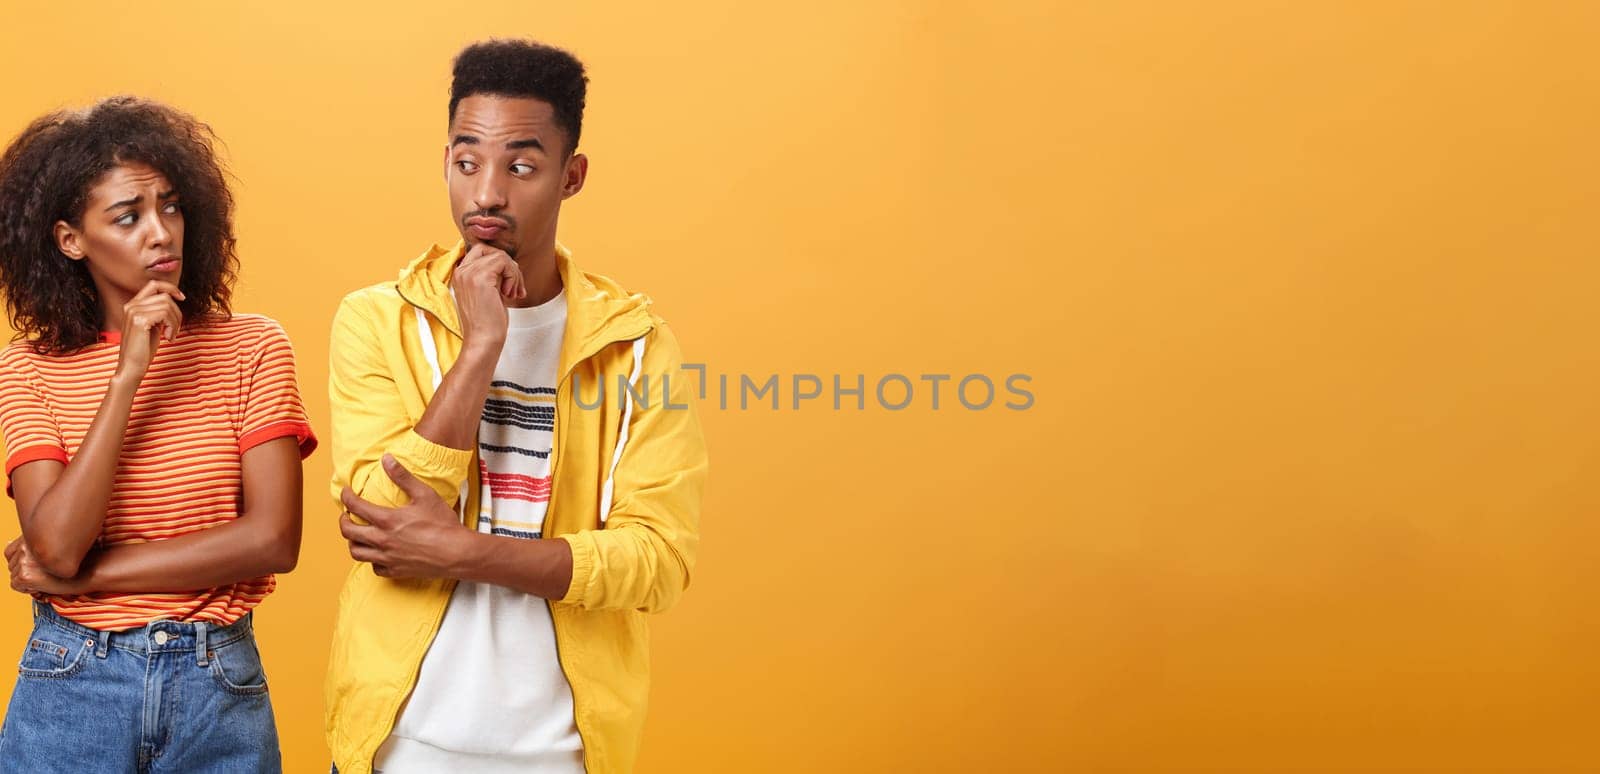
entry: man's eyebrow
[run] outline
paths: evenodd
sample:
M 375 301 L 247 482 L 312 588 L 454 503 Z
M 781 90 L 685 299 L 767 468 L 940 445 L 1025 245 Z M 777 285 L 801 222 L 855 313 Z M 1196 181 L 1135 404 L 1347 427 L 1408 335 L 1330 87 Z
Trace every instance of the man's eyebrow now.
M 452 142 L 452 146 L 464 144 L 471 145 L 476 145 L 479 141 L 476 136 L 461 134 L 463 135 L 456 135 Z
M 509 150 L 515 150 L 525 148 L 534 148 L 545 153 L 545 148 L 537 138 L 524 139 L 508 142 L 505 147 Z

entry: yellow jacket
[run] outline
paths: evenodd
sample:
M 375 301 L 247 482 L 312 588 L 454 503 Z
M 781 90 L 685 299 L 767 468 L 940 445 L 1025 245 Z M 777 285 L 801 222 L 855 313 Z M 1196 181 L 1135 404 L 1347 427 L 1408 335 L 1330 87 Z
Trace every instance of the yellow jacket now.
M 579 271 L 565 247 L 556 248 L 568 312 L 560 360 L 552 490 L 542 534 L 571 543 L 573 578 L 564 599 L 550 603 L 561 665 L 572 688 L 576 720 L 590 774 L 632 771 L 637 754 L 650 687 L 647 614 L 671 608 L 688 585 L 697 550 L 699 511 L 708 461 L 693 403 L 697 377 L 683 368 L 678 343 L 664 321 L 650 313 L 648 297 L 628 293 L 608 278 Z M 441 375 L 455 362 L 463 342 L 448 282 L 464 246 L 433 247 L 391 281 L 357 291 L 344 298 L 333 322 L 331 353 L 333 496 L 347 485 L 368 502 L 397 505 L 406 500 L 379 465 L 386 451 L 450 503 L 465 497 L 464 512 L 475 525 L 478 497 L 477 452 L 435 445 L 414 431 Z M 373 757 L 390 732 L 443 617 L 455 581 L 380 579 L 366 562 L 354 565 L 342 589 L 326 684 L 326 739 L 342 774 L 370 774 Z

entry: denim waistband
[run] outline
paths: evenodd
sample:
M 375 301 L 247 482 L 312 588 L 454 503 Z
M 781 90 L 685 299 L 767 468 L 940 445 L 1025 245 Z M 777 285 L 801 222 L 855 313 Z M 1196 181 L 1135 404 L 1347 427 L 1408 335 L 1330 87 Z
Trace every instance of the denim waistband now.
M 193 652 L 201 665 L 206 665 L 211 651 L 252 635 L 252 614 L 248 613 L 232 624 L 224 626 L 204 621 L 184 622 L 166 619 L 153 621 L 140 628 L 112 632 L 96 630 L 65 618 L 46 603 L 34 600 L 35 623 L 48 625 L 96 644 L 96 655 L 103 658 L 111 648 L 142 654 Z

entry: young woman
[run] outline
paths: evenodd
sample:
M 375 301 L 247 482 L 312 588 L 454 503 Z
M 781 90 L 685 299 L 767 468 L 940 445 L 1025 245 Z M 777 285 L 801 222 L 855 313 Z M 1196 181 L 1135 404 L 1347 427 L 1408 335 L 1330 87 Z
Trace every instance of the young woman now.
M 18 680 L 0 731 L 0 772 L 169 771 L 280 772 L 279 748 L 266 683 L 252 631 L 251 612 L 296 563 L 301 535 L 301 461 L 317 444 L 299 398 L 291 348 L 282 328 L 266 317 L 229 312 L 236 261 L 231 197 L 207 127 L 184 113 L 151 101 L 122 97 L 83 110 L 46 115 L 21 132 L 0 158 L 0 284 L 19 340 L 0 352 L 0 431 L 4 435 L 9 492 L 15 500 L 23 535 L 5 549 L 13 588 L 34 595 L 34 629 L 22 652 Z

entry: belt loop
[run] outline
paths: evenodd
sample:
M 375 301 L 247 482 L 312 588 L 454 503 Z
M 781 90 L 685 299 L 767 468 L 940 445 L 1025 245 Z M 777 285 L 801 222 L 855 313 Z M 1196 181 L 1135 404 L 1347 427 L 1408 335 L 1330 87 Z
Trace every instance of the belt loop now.
M 109 648 L 109 641 L 111 632 L 107 630 L 100 630 L 98 633 L 98 640 L 95 655 L 99 658 L 103 659 L 107 657 Z
M 204 667 L 208 666 L 208 653 L 207 622 L 198 620 L 195 624 L 196 630 L 196 654 L 197 666 Z

